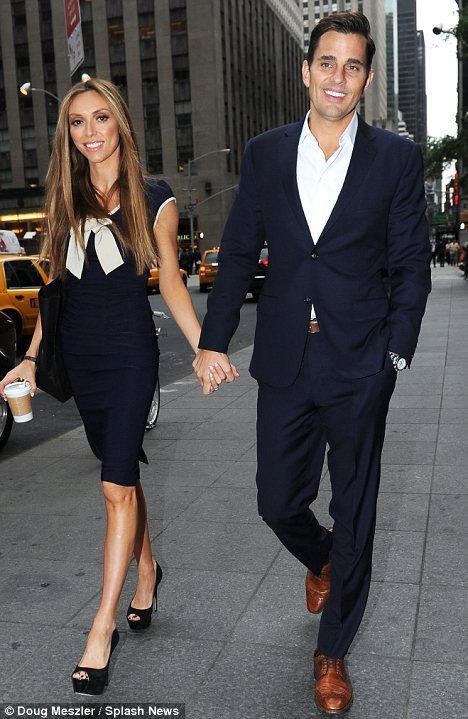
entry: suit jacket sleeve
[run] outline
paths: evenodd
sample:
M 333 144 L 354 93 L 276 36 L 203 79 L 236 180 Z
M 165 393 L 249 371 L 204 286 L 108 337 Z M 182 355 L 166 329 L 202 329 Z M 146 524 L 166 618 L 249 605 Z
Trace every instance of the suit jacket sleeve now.
M 218 260 L 219 264 L 214 287 L 208 298 L 206 315 L 204 320 L 198 348 L 227 353 L 229 343 L 239 324 L 241 308 L 253 274 L 256 270 L 265 234 L 263 221 L 257 197 L 252 154 L 252 141 L 248 141 L 242 160 L 240 182 L 236 190 L 236 196 L 222 236 Z
M 387 232 L 388 266 L 390 281 L 390 312 L 387 320 L 390 330 L 388 349 L 404 357 L 410 362 L 415 350 L 428 295 L 431 289 L 431 273 L 430 268 L 431 248 L 429 238 L 424 187 L 422 154 L 419 145 L 413 144 L 390 208 Z

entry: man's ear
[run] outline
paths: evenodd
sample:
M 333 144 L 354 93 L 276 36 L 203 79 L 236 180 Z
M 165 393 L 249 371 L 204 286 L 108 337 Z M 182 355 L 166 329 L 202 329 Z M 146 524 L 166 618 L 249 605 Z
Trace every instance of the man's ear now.
M 307 59 L 305 59 L 302 66 L 302 77 L 304 85 L 308 88 L 309 88 L 310 82 L 310 70 L 309 65 Z
M 371 68 L 369 72 L 369 74 L 364 87 L 363 92 L 365 92 L 371 84 L 374 78 L 374 70 Z

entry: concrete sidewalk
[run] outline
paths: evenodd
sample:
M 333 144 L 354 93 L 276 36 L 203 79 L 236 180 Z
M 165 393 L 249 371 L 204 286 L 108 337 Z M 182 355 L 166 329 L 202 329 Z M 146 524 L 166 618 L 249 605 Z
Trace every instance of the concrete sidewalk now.
M 187 716 L 199 719 L 279 719 L 318 717 L 313 702 L 312 656 L 320 619 L 306 613 L 303 568 L 283 550 L 275 537 L 257 516 L 255 484 L 255 415 L 256 385 L 247 372 L 250 350 L 242 350 L 232 358 L 242 372 L 239 380 L 205 399 L 191 377 L 165 388 L 159 424 L 146 438 L 145 448 L 152 464 L 142 470 L 155 555 L 164 570 L 158 613 L 149 632 L 141 636 L 128 632 L 124 614 L 135 587 L 136 571 L 132 565 L 122 598 L 118 621 L 121 641 L 112 661 L 110 683 L 103 702 L 158 701 L 186 702 Z M 468 286 L 456 269 L 434 269 L 434 284 L 413 368 L 399 377 L 390 412 L 378 513 L 372 588 L 364 619 L 347 660 L 356 698 L 349 719 L 460 719 L 467 716 L 462 623 L 466 581 L 466 510 L 463 502 L 468 476 L 466 429 L 468 425 Z M 0 468 L 0 644 L 1 666 L 0 701 L 34 702 L 94 701 L 73 694 L 69 677 L 82 652 L 100 594 L 105 517 L 97 464 L 80 428 L 1 463 Z M 329 479 L 325 469 L 316 509 L 320 520 L 328 526 Z

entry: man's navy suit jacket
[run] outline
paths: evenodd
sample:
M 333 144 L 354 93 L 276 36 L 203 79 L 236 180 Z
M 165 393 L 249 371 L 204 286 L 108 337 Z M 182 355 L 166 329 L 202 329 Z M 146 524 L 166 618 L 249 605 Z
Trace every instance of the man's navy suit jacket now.
M 225 353 L 239 322 L 241 308 L 252 276 L 256 269 L 261 248 L 266 240 L 269 250 L 268 274 L 258 302 L 255 340 L 250 372 L 257 380 L 278 387 L 291 385 L 298 375 L 306 343 L 312 301 L 320 327 L 323 348 L 327 360 L 341 376 L 357 379 L 382 371 L 388 349 L 410 360 L 414 353 L 431 283 L 430 276 L 431 251 L 428 233 L 421 150 L 418 145 L 393 133 L 369 126 L 360 118 L 349 168 L 338 200 L 321 235 L 313 240 L 301 205 L 296 178 L 297 152 L 303 121 L 274 129 L 249 140 L 244 153 L 239 186 L 221 241 L 218 275 L 208 301 L 199 347 Z

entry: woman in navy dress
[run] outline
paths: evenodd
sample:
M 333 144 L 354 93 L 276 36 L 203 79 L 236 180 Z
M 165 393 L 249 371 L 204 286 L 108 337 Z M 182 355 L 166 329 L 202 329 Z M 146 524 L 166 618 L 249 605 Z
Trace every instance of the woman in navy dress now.
M 138 632 L 149 625 L 162 572 L 153 557 L 148 531 L 146 503 L 139 477 L 139 461 L 147 461 L 141 445 L 157 379 L 159 350 L 146 290 L 149 268 L 158 259 L 160 291 L 173 316 L 196 354 L 201 329 L 189 295 L 179 275 L 177 247 L 178 214 L 173 194 L 167 182 L 143 178 L 134 132 L 128 110 L 116 86 L 106 81 L 94 79 L 74 86 L 62 101 L 47 180 L 46 209 L 48 232 L 43 254 L 50 259 L 50 278 L 62 276 L 67 297 L 59 329 L 66 369 L 90 445 L 102 462 L 101 479 L 107 514 L 102 597 L 81 659 L 72 675 L 75 693 L 101 694 L 107 682 L 110 657 L 118 641 L 116 612 L 121 592 L 133 555 L 138 565 L 138 584 L 126 614 L 130 628 Z M 19 375 L 28 378 L 35 390 L 35 361 L 41 336 L 40 316 L 25 360 L 3 380 L 0 389 Z M 218 386 L 213 378 L 213 390 Z

